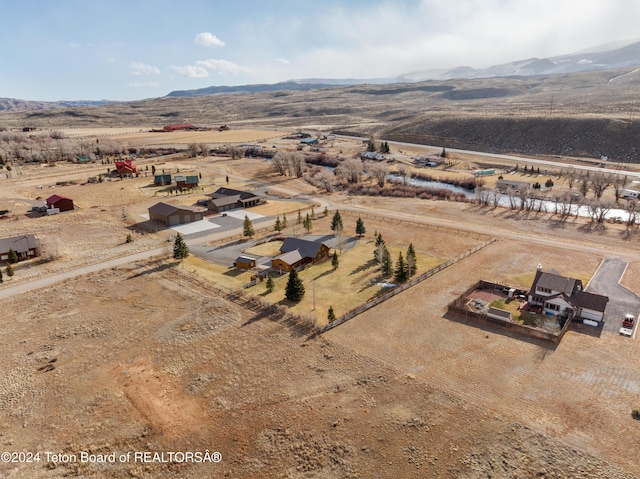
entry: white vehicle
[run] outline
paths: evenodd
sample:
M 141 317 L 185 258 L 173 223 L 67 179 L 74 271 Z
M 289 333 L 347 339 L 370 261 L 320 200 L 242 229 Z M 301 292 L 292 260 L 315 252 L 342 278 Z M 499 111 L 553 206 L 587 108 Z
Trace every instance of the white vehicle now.
M 622 326 L 619 331 L 621 335 L 628 336 L 632 336 L 634 328 L 635 322 L 635 318 L 634 316 L 630 314 L 626 314 L 624 318 Z

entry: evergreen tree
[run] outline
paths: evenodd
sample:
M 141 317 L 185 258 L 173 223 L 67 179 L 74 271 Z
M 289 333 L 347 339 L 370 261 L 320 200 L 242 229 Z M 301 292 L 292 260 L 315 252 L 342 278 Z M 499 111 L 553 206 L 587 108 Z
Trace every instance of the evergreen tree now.
M 339 264 L 339 260 L 338 256 L 337 251 L 334 251 L 331 262 L 333 269 L 335 270 L 338 268 Z
M 400 251 L 394 272 L 394 279 L 400 283 L 405 282 L 408 278 L 408 274 L 405 259 Z
M 368 142 L 367 147 L 367 151 L 370 152 L 375 152 L 376 150 L 376 146 L 374 141 L 372 137 L 371 137 Z
M 11 264 L 7 264 L 6 271 L 7 276 L 12 277 L 14 276 L 14 272 L 13 268 Z
M 340 214 L 339 211 L 336 211 L 332 219 L 331 225 L 331 229 L 334 233 L 339 234 L 343 231 L 344 228 L 342 219 Z
M 228 186 L 229 182 L 229 178 L 227 174 L 226 179 L 226 183 Z
M 14 264 L 19 262 L 19 258 L 16 252 L 12 249 L 10 249 L 8 253 L 8 261 L 10 264 Z
M 325 217 L 328 216 L 328 211 L 329 213 L 328 207 L 325 206 L 324 212 L 323 213 Z
M 376 233 L 376 241 L 375 243 L 376 247 L 381 245 L 386 243 L 385 242 L 383 239 L 381 234 L 380 233 Z
M 266 282 L 266 286 L 267 292 L 271 293 L 273 290 L 275 286 L 275 284 L 273 278 L 270 276 L 268 276 L 268 278 Z
M 255 232 L 251 221 L 247 215 L 245 215 L 243 226 L 243 235 L 248 237 L 251 238 L 255 235 Z
M 156 168 L 153 164 L 152 166 L 152 173 L 154 176 L 156 172 Z
M 125 241 L 125 243 L 131 243 L 133 242 L 133 238 L 131 234 L 127 234 Z
M 300 209 L 298 209 L 297 222 L 297 224 L 301 224 L 303 222 Z
M 303 221 L 303 225 L 307 232 L 308 235 L 311 231 L 312 227 L 312 220 L 309 214 L 310 213 L 307 213 L 305 218 Z
M 446 158 L 448 157 L 448 153 L 447 153 L 445 148 L 443 147 L 441 154 L 440 153 L 441 158 Z
M 331 323 L 336 320 L 336 316 L 334 310 L 332 306 L 330 306 L 328 311 L 328 315 L 327 318 L 329 323 Z
M 282 227 L 283 229 L 286 228 L 287 224 L 288 224 L 286 216 L 286 214 L 283 214 Z
M 174 243 L 173 252 L 173 258 L 181 261 L 189 256 L 189 251 L 187 246 L 181 234 L 177 233 Z
M 356 226 L 355 231 L 357 235 L 361 237 L 365 235 L 366 229 L 364 223 L 360 217 L 359 217 L 356 223 Z
M 279 232 L 283 230 L 283 225 L 278 215 L 274 225 L 274 230 Z
M 301 279 L 299 277 L 297 272 L 294 268 L 290 273 L 289 276 L 285 291 L 285 295 L 287 299 L 294 302 L 298 302 L 303 299 L 305 293 L 305 289 Z
M 0 273 L 0 283 L 3 283 L 4 279 L 3 281 L 3 276 L 1 270 Z
M 384 244 L 381 245 L 382 249 L 381 262 L 381 270 L 383 277 L 388 277 L 392 275 L 393 269 L 393 263 L 389 252 Z
M 407 264 L 408 276 L 412 276 L 416 272 L 417 266 L 417 259 L 415 250 L 411 242 L 408 248 L 406 254 Z
M 313 220 L 315 217 L 314 207 L 312 206 L 310 215 Z

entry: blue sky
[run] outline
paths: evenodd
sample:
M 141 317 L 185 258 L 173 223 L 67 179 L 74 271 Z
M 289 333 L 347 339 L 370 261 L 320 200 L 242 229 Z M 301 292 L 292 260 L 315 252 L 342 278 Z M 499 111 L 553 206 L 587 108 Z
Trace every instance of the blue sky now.
M 1 0 L 3 24 L 0 30 L 0 96 L 30 100 L 132 100 L 163 96 L 174 90 L 193 89 L 210 86 L 266 83 L 305 78 L 363 78 L 388 77 L 419 70 L 466 65 L 479 68 L 509 61 L 570 53 L 608 42 L 638 37 L 637 21 L 640 17 L 640 0 L 372 0 L 326 1 L 164 0 Z

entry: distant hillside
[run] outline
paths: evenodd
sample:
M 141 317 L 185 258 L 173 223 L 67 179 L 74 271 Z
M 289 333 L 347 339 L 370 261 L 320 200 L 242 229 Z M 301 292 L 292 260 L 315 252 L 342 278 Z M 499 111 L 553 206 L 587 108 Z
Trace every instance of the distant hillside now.
M 69 127 L 142 126 L 159 127 L 178 121 L 206 127 L 228 124 L 232 129 L 245 127 L 323 130 L 440 146 L 500 153 L 518 153 L 528 155 L 559 155 L 598 158 L 606 155 L 613 161 L 640 162 L 638 94 L 640 90 L 640 75 L 631 67 L 626 69 L 548 76 L 484 78 L 381 85 L 368 84 L 299 90 L 178 97 L 167 97 L 97 106 L 54 108 L 36 111 L 0 112 L 0 128 L 42 127 L 46 128 Z
M 308 83 L 302 82 L 290 81 L 288 82 L 282 82 L 274 84 L 262 84 L 231 86 L 213 86 L 199 89 L 174 91 L 170 92 L 166 97 L 188 97 L 212 95 L 225 94 L 235 94 L 265 92 L 292 91 L 301 91 L 334 87 L 337 85 L 343 85 L 347 83 L 336 84 L 336 83 L 331 84 L 325 83 Z
M 99 106 L 114 103 L 114 102 L 106 100 L 96 101 L 58 101 L 54 102 L 32 101 L 9 98 L 0 98 L 0 111 L 28 111 L 41 110 L 55 108 L 63 108 L 83 106 Z

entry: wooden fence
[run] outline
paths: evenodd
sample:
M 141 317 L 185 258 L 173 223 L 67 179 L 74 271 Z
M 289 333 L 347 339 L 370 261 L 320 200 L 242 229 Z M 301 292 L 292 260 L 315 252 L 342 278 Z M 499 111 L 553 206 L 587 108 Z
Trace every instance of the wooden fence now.
M 453 314 L 480 323 L 499 327 L 509 331 L 517 335 L 549 341 L 553 343 L 558 344 L 571 325 L 571 321 L 567 320 L 559 332 L 555 333 L 541 328 L 533 327 L 507 320 L 502 320 L 490 317 L 485 313 L 474 312 L 465 307 L 466 301 L 470 294 L 477 289 L 502 289 L 506 286 L 484 281 L 479 281 L 469 288 L 459 297 L 448 305 L 447 310 Z
M 388 292 L 359 307 L 352 310 L 321 328 L 318 332 L 323 333 L 346 322 L 356 316 L 366 311 L 383 302 L 430 277 L 448 267 L 458 262 L 494 242 L 497 241 L 497 238 L 492 238 L 469 250 L 455 258 L 451 259 L 420 275 L 403 284 L 396 286 Z

